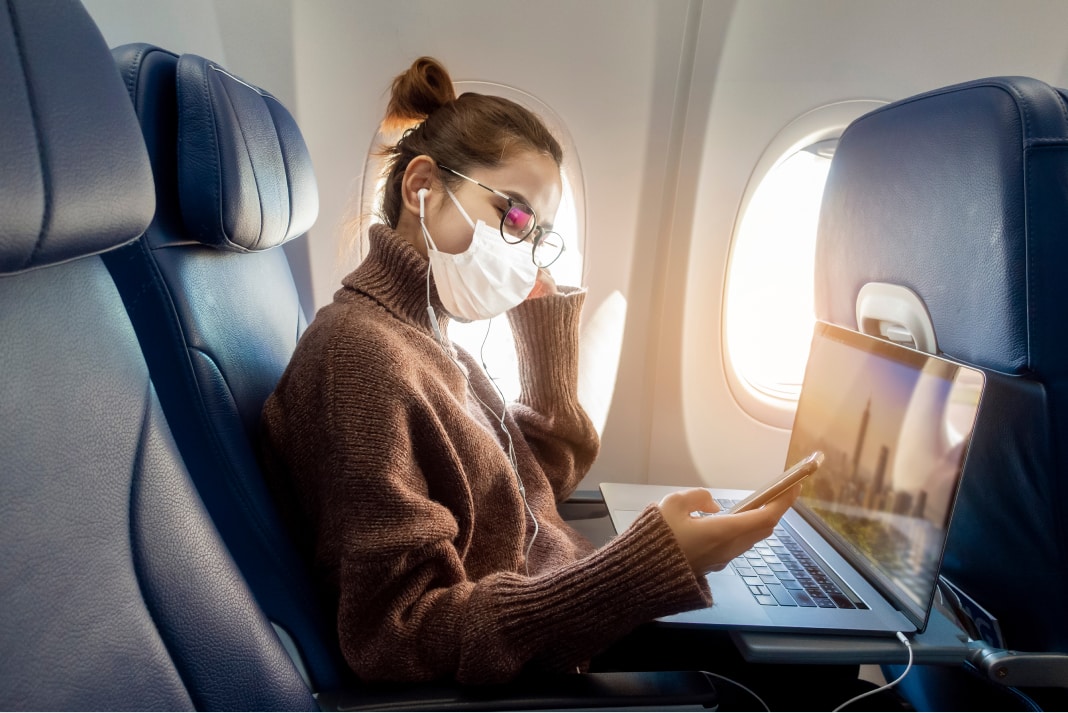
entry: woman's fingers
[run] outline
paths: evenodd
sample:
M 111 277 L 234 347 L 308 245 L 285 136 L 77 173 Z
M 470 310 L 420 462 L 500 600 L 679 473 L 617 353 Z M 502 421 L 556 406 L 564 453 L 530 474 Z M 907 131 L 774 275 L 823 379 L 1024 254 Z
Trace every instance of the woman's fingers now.
M 548 295 L 556 294 L 558 292 L 555 281 L 547 270 L 543 268 L 539 268 L 535 284 L 528 296 L 527 299 L 532 299 Z
M 724 514 L 713 517 L 698 517 L 693 515 L 694 511 L 718 512 L 719 506 L 708 491 L 700 488 L 673 492 L 662 499 L 659 505 L 663 516 L 675 535 L 681 549 L 696 572 L 703 573 L 724 568 L 731 560 L 745 552 L 758 542 L 771 535 L 775 526 L 800 493 L 800 486 L 796 486 L 762 508 L 738 514 Z
M 697 511 L 710 512 L 717 512 L 720 508 L 709 491 L 703 488 L 694 488 L 685 490 L 676 491 L 664 497 L 661 501 L 660 506 L 663 511 L 665 506 L 687 514 Z

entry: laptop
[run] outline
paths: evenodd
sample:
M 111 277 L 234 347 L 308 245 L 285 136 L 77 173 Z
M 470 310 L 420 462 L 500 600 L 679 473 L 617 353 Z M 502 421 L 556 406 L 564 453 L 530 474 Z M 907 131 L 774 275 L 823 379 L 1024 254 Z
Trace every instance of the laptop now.
M 801 497 L 781 521 L 774 534 L 718 572 L 707 574 L 714 601 L 713 606 L 659 619 L 665 623 L 763 631 L 876 635 L 924 631 L 933 602 L 952 513 L 962 475 L 986 378 L 979 370 L 824 322 L 816 323 L 784 469 L 817 449 L 826 455 L 821 468 L 804 482 Z M 617 533 L 623 531 L 649 503 L 680 487 L 603 482 L 601 490 Z M 724 509 L 749 491 L 711 488 L 711 493 Z

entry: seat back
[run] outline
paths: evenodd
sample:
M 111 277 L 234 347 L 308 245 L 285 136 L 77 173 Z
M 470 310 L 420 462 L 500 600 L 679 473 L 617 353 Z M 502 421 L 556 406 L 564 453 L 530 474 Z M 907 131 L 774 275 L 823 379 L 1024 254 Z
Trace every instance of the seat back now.
M 0 275 L 0 617 L 0 709 L 315 709 L 315 702 L 247 588 L 205 512 L 175 447 L 123 302 L 99 254 L 129 242 L 144 230 L 153 215 L 152 177 L 138 123 L 104 40 L 78 0 L 0 0 Z
M 262 405 L 280 378 L 306 323 L 282 244 L 307 232 L 318 212 L 317 190 L 308 150 L 291 115 L 272 95 L 226 72 L 220 65 L 195 55 L 179 55 L 148 44 L 131 44 L 112 50 L 142 127 L 155 180 L 157 212 L 142 239 L 105 257 L 136 329 L 166 415 L 195 484 L 249 586 L 316 691 L 336 687 L 347 670 L 341 658 L 333 628 L 316 602 L 305 567 L 282 525 L 258 465 L 254 446 Z
M 1068 103 L 1065 92 L 1025 77 L 995 77 L 947 87 L 890 104 L 856 120 L 840 139 L 824 192 L 816 249 L 816 312 L 818 318 L 916 345 L 982 368 L 989 379 L 949 536 L 942 573 L 998 618 L 1008 647 L 1039 652 L 1068 652 L 1068 607 L 1036 605 L 1036 596 L 1049 603 L 1068 601 L 1068 369 L 1068 336 L 1064 316 L 1068 311 L 1068 180 Z

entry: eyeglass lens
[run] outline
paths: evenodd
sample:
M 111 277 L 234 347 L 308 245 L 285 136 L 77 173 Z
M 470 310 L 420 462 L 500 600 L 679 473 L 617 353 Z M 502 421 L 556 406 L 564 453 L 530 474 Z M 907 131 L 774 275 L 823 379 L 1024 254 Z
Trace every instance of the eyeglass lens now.
M 537 228 L 536 213 L 523 203 L 513 202 L 502 218 L 500 230 L 503 239 L 510 244 L 516 244 L 530 238 Z M 536 234 L 532 247 L 533 262 L 540 267 L 547 267 L 557 260 L 563 252 L 564 246 L 562 238 L 557 233 L 549 231 Z
M 536 224 L 536 218 L 534 212 L 526 205 L 519 203 L 512 203 L 502 218 L 501 228 L 502 236 L 506 241 L 510 239 L 516 242 L 526 239 L 534 229 Z
M 547 232 L 541 234 L 535 241 L 533 248 L 533 259 L 536 265 L 543 268 L 549 267 L 552 264 L 562 255 L 564 248 L 564 243 L 562 237 L 558 234 L 554 232 Z

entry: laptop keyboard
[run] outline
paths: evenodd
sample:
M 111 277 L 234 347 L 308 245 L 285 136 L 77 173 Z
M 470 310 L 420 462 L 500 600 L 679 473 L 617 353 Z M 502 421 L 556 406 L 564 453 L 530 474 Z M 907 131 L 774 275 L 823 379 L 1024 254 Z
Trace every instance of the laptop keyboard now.
M 748 586 L 751 593 L 760 604 L 767 606 L 791 606 L 822 608 L 861 609 L 869 608 L 855 593 L 823 569 L 818 561 L 811 556 L 784 526 L 778 525 L 771 536 L 759 542 L 750 550 L 733 560 L 730 565 Z M 719 500 L 722 507 L 729 508 L 732 502 L 728 500 Z

